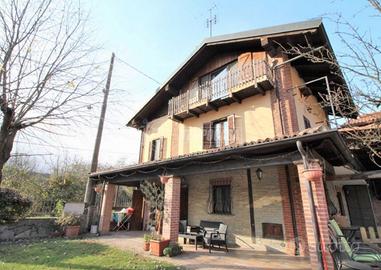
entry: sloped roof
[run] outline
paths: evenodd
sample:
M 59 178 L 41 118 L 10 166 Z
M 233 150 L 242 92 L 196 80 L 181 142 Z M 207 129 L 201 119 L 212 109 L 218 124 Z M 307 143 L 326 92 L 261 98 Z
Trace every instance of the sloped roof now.
M 207 160 L 219 160 L 227 156 L 241 154 L 248 155 L 252 154 L 265 156 L 270 153 L 287 153 L 287 151 L 297 151 L 295 141 L 298 140 L 319 148 L 321 152 L 319 154 L 335 165 L 342 165 L 348 163 L 357 168 L 359 167 L 356 160 L 354 160 L 341 137 L 336 130 L 332 130 L 323 125 L 307 129 L 296 133 L 279 137 L 267 138 L 236 145 L 210 149 L 183 155 L 176 156 L 161 160 L 153 161 L 149 161 L 142 163 L 130 165 L 120 169 L 115 169 L 91 173 L 89 178 L 96 179 L 111 177 L 114 175 L 119 174 L 127 178 L 137 172 L 144 174 L 148 174 L 160 170 L 164 167 L 174 165 L 188 166 L 196 162 L 201 162 Z M 335 151 L 331 147 L 337 148 L 343 157 L 338 157 L 334 155 Z M 325 144 L 324 140 L 333 140 L 335 146 Z
M 377 112 L 359 115 L 356 119 L 350 119 L 347 123 L 342 126 L 345 127 L 357 127 L 376 123 L 381 123 L 381 111 L 379 112 Z
M 286 24 L 263 28 L 240 32 L 232 34 L 223 35 L 207 38 L 201 42 L 201 43 L 192 53 L 169 78 L 155 93 L 152 97 L 132 118 L 126 125 L 137 128 L 140 126 L 135 123 L 137 121 L 144 121 L 148 114 L 158 102 L 161 99 L 170 98 L 170 95 L 165 91 L 165 87 L 171 85 L 181 74 L 185 70 L 193 63 L 200 62 L 196 59 L 203 59 L 203 56 L 210 52 L 211 48 L 218 46 L 231 46 L 238 43 L 242 44 L 246 42 L 260 41 L 260 38 L 265 37 L 269 37 L 282 36 L 294 33 L 302 33 L 321 28 L 322 41 L 330 46 L 329 42 L 324 29 L 321 18 L 318 19 L 310 20 Z

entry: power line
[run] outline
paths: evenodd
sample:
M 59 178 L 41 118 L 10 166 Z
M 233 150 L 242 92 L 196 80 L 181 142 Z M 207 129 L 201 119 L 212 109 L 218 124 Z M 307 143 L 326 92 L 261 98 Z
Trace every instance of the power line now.
M 124 60 L 117 56 L 116 55 L 116 59 L 120 61 L 134 70 L 147 78 L 155 82 L 160 85 L 162 84 L 160 82 L 149 75 L 145 73 L 139 69 L 134 66 L 130 64 Z

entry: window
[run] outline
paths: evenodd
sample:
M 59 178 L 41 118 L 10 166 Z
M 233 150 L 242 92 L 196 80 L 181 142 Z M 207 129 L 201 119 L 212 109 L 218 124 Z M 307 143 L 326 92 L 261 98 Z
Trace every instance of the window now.
M 284 240 L 282 224 L 268 223 L 262 223 L 262 226 L 263 238 L 270 239 L 280 240 Z
M 230 115 L 230 116 L 215 121 L 209 122 L 203 124 L 203 148 L 205 149 L 222 147 L 236 143 L 236 134 L 235 119 L 235 115 Z
M 304 116 L 303 117 L 303 118 L 305 129 L 310 128 L 311 128 L 311 124 L 309 120 L 309 119 Z
M 150 159 L 152 161 L 161 159 L 160 154 L 161 145 L 161 141 L 160 139 L 156 139 L 151 142 L 151 146 Z
M 212 193 L 213 201 L 213 213 L 216 214 L 231 214 L 231 201 L 230 197 L 231 187 L 230 185 L 215 185 L 217 186 L 213 186 L 213 195 Z
M 222 147 L 229 144 L 229 133 L 227 119 L 225 119 L 215 122 L 214 121 L 212 125 L 213 135 L 213 139 L 212 146 L 215 147 Z
M 199 85 L 202 90 L 203 96 L 204 97 L 208 96 L 212 100 L 216 100 L 224 97 L 228 95 L 228 91 L 229 85 L 231 87 L 235 85 L 232 81 L 228 82 L 228 78 L 232 80 L 234 76 L 229 76 L 233 71 L 236 66 L 237 60 L 227 64 L 205 75 L 204 75 L 199 78 Z M 210 89 L 210 93 L 207 93 L 209 89 Z

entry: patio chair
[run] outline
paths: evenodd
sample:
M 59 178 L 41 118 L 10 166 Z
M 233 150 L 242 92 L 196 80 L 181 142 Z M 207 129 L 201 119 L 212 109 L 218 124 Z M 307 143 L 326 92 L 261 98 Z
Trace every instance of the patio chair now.
M 349 244 L 335 220 L 330 220 L 329 223 L 330 236 L 333 243 L 337 243 L 336 247 L 337 249 L 339 262 L 343 261 L 347 264 L 351 262 L 355 262 L 365 264 L 370 266 L 375 267 L 381 268 L 381 254 L 379 249 L 372 247 L 368 245 L 357 243 L 356 248 L 352 248 Z M 367 269 L 365 268 L 353 268 L 356 269 Z
M 366 264 L 357 262 L 350 259 L 347 254 L 344 250 L 339 240 L 340 239 L 337 239 L 336 235 L 330 227 L 329 230 L 329 234 L 331 241 L 330 248 L 330 252 L 332 256 L 334 263 L 335 268 L 333 269 L 340 270 L 371 270 L 374 269 L 370 266 Z
M 227 241 L 227 230 L 228 226 L 225 224 L 221 223 L 219 226 L 218 230 L 205 230 L 204 232 L 203 241 L 203 245 L 204 249 L 207 244 L 209 248 L 209 253 L 211 253 L 211 249 L 216 245 L 220 248 L 221 246 L 225 246 L 226 252 L 228 252 Z

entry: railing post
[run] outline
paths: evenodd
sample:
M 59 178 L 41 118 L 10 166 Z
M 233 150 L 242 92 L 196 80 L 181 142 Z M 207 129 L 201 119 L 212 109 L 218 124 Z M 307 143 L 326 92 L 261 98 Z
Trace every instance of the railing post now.
M 186 92 L 186 111 L 189 112 L 189 96 L 190 92 L 188 89 Z

